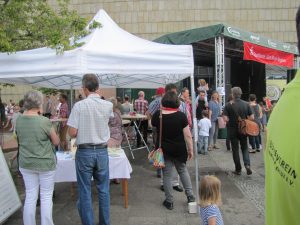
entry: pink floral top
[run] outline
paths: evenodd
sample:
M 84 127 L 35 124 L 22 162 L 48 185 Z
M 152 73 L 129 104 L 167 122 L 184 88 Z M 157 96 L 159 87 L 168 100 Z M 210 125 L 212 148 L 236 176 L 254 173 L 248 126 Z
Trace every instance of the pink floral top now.
M 61 104 L 59 114 L 59 118 L 68 118 L 69 113 L 68 109 L 68 105 L 65 101 L 65 103 Z M 62 127 L 65 127 L 67 122 L 66 120 L 65 122 L 63 122 L 61 123 Z
M 121 145 L 122 139 L 122 132 L 121 128 L 122 126 L 122 122 L 121 115 L 119 110 L 113 111 L 114 117 L 110 117 L 109 122 L 110 134 L 110 138 L 114 141 L 116 146 L 117 146 Z

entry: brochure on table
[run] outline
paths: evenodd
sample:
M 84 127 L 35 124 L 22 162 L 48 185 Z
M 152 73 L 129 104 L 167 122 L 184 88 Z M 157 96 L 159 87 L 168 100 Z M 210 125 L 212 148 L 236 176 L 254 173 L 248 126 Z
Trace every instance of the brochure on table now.
M 3 222 L 10 216 L 19 209 L 22 205 L 18 194 L 14 183 L 9 170 L 1 148 L 0 146 L 0 181 L 1 179 L 0 186 L 0 224 Z

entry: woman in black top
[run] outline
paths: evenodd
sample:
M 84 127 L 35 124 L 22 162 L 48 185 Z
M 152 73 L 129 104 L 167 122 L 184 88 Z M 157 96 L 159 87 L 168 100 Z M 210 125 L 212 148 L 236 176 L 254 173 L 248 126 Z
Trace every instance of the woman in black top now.
M 186 115 L 178 110 L 179 105 L 180 107 L 180 102 L 175 93 L 171 92 L 167 92 L 162 99 L 161 103 L 162 105 L 162 143 L 161 145 L 163 150 L 165 161 L 165 168 L 163 168 L 163 181 L 166 199 L 162 204 L 168 209 L 173 209 L 173 205 L 172 186 L 171 182 L 172 178 L 172 169 L 174 165 L 179 175 L 185 191 L 187 198 L 188 202 L 194 202 L 195 198 L 193 194 L 191 181 L 186 165 L 186 160 L 192 159 L 193 155 L 192 135 L 191 135 Z M 152 125 L 156 127 L 158 132 L 159 133 L 160 129 L 160 111 L 157 111 L 153 116 L 152 121 Z M 159 139 L 159 134 L 157 135 Z

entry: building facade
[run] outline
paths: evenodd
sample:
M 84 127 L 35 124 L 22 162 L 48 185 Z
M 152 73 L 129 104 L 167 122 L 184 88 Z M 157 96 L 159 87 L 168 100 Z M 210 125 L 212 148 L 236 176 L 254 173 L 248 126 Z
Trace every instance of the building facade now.
M 296 43 L 296 38 L 295 15 L 300 1 L 292 0 L 210 0 L 114 0 L 70 0 L 70 9 L 76 10 L 81 15 L 90 19 L 100 9 L 104 9 L 120 27 L 131 33 L 149 40 L 152 40 L 165 34 L 189 29 L 207 26 L 219 23 L 226 23 L 239 28 L 260 34 L 278 41 L 292 43 Z M 49 0 L 50 4 L 55 5 L 56 0 Z

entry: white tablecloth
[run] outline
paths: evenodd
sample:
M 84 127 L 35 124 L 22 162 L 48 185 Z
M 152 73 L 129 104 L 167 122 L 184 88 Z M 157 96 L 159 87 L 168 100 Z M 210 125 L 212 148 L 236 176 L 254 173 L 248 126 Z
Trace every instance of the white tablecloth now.
M 76 176 L 75 161 L 70 153 L 57 152 L 57 165 L 55 178 L 55 182 L 75 182 L 77 181 Z M 109 173 L 110 179 L 118 179 L 116 178 L 125 179 L 130 179 L 130 173 L 132 172 L 132 168 L 123 150 L 122 150 L 119 156 L 109 156 Z

